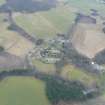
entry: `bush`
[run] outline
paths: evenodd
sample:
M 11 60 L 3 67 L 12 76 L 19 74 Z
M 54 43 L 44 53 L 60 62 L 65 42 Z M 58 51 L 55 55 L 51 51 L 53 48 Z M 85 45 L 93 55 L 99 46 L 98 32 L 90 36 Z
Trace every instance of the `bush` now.
M 4 47 L 0 46 L 0 52 L 3 52 L 4 51 Z
M 82 100 L 86 97 L 84 96 L 82 91 L 84 90 L 84 87 L 80 82 L 76 81 L 78 82 L 74 81 L 69 82 L 71 81 L 66 81 L 62 80 L 55 78 L 57 79 L 50 78 L 52 79 L 48 80 L 46 89 L 47 93 L 47 96 L 50 101 L 52 104 L 56 104 L 61 100 L 66 102 L 67 101 L 77 101 Z

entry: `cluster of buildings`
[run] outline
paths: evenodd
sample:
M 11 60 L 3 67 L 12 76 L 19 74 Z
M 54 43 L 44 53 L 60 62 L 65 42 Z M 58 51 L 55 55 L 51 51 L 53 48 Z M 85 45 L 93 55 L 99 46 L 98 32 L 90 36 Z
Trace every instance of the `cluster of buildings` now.
M 40 46 L 38 46 L 32 50 L 29 54 L 30 57 L 34 59 L 40 60 L 45 63 L 53 63 L 53 64 L 60 61 L 61 60 L 63 56 L 62 49 L 63 48 L 65 43 L 69 43 L 69 40 L 64 38 L 64 35 L 56 35 L 58 36 L 52 39 L 47 39 L 43 42 L 46 43 L 44 46 L 44 44 Z M 45 45 L 47 44 L 47 46 Z

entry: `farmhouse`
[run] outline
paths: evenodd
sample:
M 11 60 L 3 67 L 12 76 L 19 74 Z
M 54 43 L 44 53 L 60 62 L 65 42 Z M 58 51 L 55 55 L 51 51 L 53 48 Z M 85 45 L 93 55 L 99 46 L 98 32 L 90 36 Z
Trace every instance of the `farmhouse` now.
M 41 60 L 44 62 L 49 63 L 57 63 L 55 62 L 60 61 L 61 57 L 60 59 L 61 55 L 61 52 L 58 50 L 54 48 L 47 48 L 49 49 L 44 49 L 41 53 L 40 51 L 41 56 Z

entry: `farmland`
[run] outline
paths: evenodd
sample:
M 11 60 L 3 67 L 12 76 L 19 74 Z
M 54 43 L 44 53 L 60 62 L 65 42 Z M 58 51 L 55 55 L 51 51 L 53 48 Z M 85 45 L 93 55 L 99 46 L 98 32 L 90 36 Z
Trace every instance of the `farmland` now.
M 31 43 L 31 42 L 24 38 L 19 35 L 18 33 L 11 31 L 8 30 L 9 23 L 6 21 L 5 20 L 7 19 L 7 15 L 5 13 L 1 13 L 3 14 L 0 14 L 0 28 L 1 26 L 0 31 L 0 46 L 3 46 L 5 51 L 5 53 L 4 55 L 3 53 L 3 57 L 1 53 L 0 60 L 1 58 L 0 63 L 0 69 L 1 69 L 0 71 L 12 69 L 16 68 L 14 67 L 10 64 L 15 64 L 15 67 L 17 64 L 19 69 L 20 67 L 21 69 L 20 63 L 18 66 L 18 63 L 21 62 L 22 64 L 23 60 L 21 60 L 25 57 L 27 52 L 35 46 Z M 12 62 L 12 59 L 16 60 Z M 11 62 L 9 62 L 10 60 L 11 57 Z M 5 54 L 7 55 L 5 56 L 4 56 Z M 2 66 L 5 65 L 5 67 Z M 18 60 L 19 62 L 17 62 Z M 12 67 L 14 68 L 11 68 Z
M 66 66 L 65 66 L 63 70 L 61 75 L 65 77 L 65 78 L 69 78 L 71 80 L 78 80 L 83 82 L 84 84 L 89 86 L 89 83 L 91 86 L 92 82 L 94 82 L 98 80 L 98 79 L 94 74 L 92 77 L 92 74 L 88 73 L 87 72 L 72 66 L 73 65 L 68 65 Z M 94 76 L 94 77 L 93 78 L 93 76 Z
M 28 0 L 24 3 L 25 0 L 0 0 L 0 47 L 4 49 L 0 53 L 0 105 L 67 105 L 103 105 L 105 102 L 105 67 L 97 63 L 94 59 L 97 53 L 104 49 L 105 41 L 105 32 L 103 32 L 103 28 L 105 28 L 105 13 L 104 15 L 105 8 L 105 4 L 99 3 L 95 0 L 57 0 L 60 2 L 56 2 L 56 0 L 45 0 L 47 1 L 39 0 Z M 87 52 L 81 53 L 81 49 L 86 49 Z M 86 55 L 90 55 L 88 50 L 92 53 L 91 57 Z M 75 47 L 76 43 L 78 45 Z M 95 13 L 92 12 L 95 11 Z M 52 61 L 55 60 L 55 62 Z
M 20 77 L 9 77 L 11 78 L 7 78 L 0 82 L 0 103 L 3 105 L 36 105 L 34 104 L 39 105 L 50 105 L 50 104 L 46 97 L 45 92 L 45 84 L 39 80 L 35 79 L 36 78 Z
M 71 3 L 69 5 L 76 7 L 81 11 L 84 13 L 89 14 L 90 13 L 90 9 L 91 9 L 95 8 L 96 9 L 100 12 L 103 13 L 103 11 L 105 8 L 104 4 L 100 3 L 95 0 L 82 0 L 76 1 L 78 0 L 72 0 L 70 1 L 68 0 L 68 3 Z M 92 3 L 89 3 L 90 2 Z
M 23 56 L 27 51 L 33 47 L 33 45 L 30 41 L 29 43 L 25 38 L 23 38 L 19 35 L 18 34 L 18 33 L 10 31 L 7 29 L 9 25 L 8 22 L 6 22 L 2 21 L 6 18 L 6 14 L 0 14 L 0 27 L 1 25 L 0 32 L 0 45 L 5 46 L 3 47 L 7 50 L 6 51 L 18 56 Z
M 40 70 L 38 71 L 44 72 L 50 74 L 54 74 L 55 72 L 55 68 L 54 64 L 46 64 L 38 60 L 33 60 L 33 62 L 34 66 L 38 68 Z
M 68 30 L 71 22 L 71 24 L 72 24 L 74 20 L 75 16 L 75 14 L 71 12 L 70 8 L 64 6 L 64 7 L 59 6 L 59 7 L 43 12 L 38 12 L 34 14 L 24 14 L 14 15 L 14 18 L 17 24 L 24 28 L 25 30 L 33 35 L 35 34 L 36 35 L 39 37 L 53 37 L 58 33 L 66 33 Z M 33 20 L 33 22 L 30 21 Z

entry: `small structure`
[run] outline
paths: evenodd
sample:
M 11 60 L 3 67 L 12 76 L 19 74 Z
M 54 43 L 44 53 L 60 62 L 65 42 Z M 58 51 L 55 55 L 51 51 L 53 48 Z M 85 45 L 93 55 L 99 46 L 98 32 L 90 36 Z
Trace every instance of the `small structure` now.
M 98 92 L 97 91 L 97 89 L 95 88 L 91 88 L 93 89 L 90 89 L 83 91 L 83 94 L 86 96 L 90 94 Z
M 92 61 L 91 64 L 93 68 L 94 69 L 99 72 L 104 72 L 105 70 L 105 68 L 102 66 Z
M 60 61 L 61 57 L 60 59 L 61 55 L 61 52 L 58 50 L 54 48 L 49 48 L 45 49 L 42 49 L 44 50 L 40 52 L 41 56 L 41 60 L 46 63 L 57 63 L 55 62 Z

